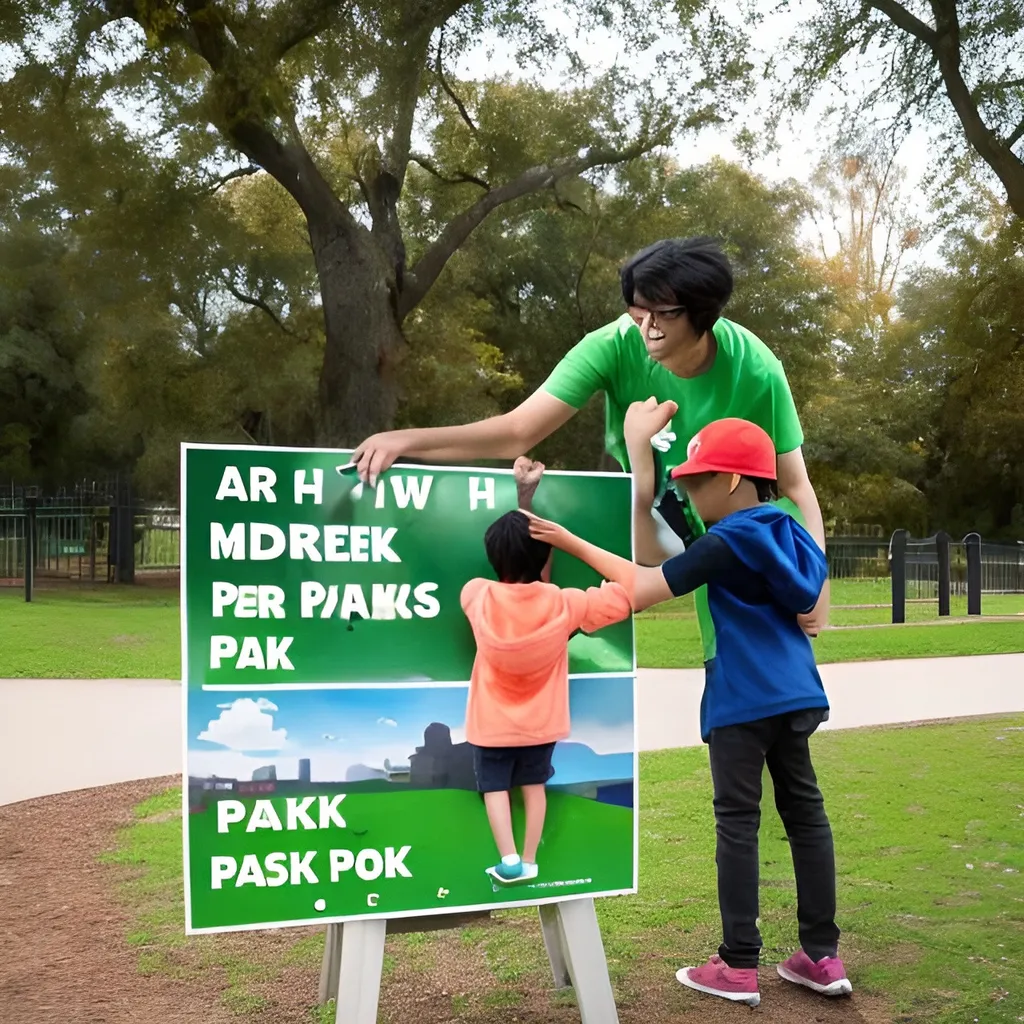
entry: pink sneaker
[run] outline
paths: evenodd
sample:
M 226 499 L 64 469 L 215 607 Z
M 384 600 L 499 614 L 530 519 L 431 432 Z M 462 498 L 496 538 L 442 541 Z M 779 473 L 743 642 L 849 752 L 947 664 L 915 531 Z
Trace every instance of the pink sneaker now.
M 801 949 L 782 964 L 778 965 L 777 972 L 785 980 L 808 988 L 818 993 L 832 997 L 852 994 L 852 986 L 846 975 L 844 965 L 839 958 L 826 957 L 816 963 Z
M 675 976 L 681 984 L 697 991 L 754 1007 L 759 1005 L 758 977 L 757 970 L 753 968 L 747 969 L 730 967 L 716 954 L 703 966 L 680 969 Z

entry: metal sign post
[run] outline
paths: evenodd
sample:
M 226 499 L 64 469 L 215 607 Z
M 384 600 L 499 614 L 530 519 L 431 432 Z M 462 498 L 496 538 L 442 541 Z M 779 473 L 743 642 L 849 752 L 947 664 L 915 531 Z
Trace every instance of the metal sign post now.
M 319 999 L 322 1004 L 334 998 L 336 1002 L 336 1024 L 376 1024 L 386 935 L 461 928 L 490 916 L 490 912 L 443 915 L 417 918 L 379 919 L 328 925 L 320 978 Z M 583 1024 L 618 1024 L 617 1012 L 593 898 L 580 898 L 539 906 L 542 931 L 556 989 L 574 988 Z

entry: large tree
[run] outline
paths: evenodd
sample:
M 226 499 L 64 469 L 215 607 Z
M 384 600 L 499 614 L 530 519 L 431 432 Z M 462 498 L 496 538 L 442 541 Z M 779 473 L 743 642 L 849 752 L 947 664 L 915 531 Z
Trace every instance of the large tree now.
M 966 148 L 980 158 L 1002 183 L 1010 209 L 1024 218 L 1024 39 L 1024 6 L 1017 0 L 822 0 L 802 27 L 795 46 L 795 103 L 804 104 L 824 80 L 854 95 L 853 116 L 882 119 L 898 130 L 920 118 L 938 130 L 942 144 L 934 148 L 947 169 Z M 868 79 L 867 91 L 857 97 L 857 79 Z
M 542 18 L 546 6 L 530 0 L 394 0 L 384 4 L 350 0 L 32 0 L 0 18 L 0 37 L 16 46 L 15 73 L 3 86 L 5 105 L 18 104 L 20 118 L 52 117 L 77 130 L 67 111 L 118 105 L 134 111 L 125 135 L 145 136 L 151 152 L 172 155 L 180 171 L 168 189 L 223 175 L 226 159 L 245 156 L 231 175 L 265 172 L 283 186 L 304 215 L 319 282 L 326 337 L 319 387 L 320 439 L 356 443 L 365 433 L 391 425 L 396 407 L 395 364 L 404 346 L 402 324 L 429 291 L 450 258 L 492 211 L 521 198 L 637 156 L 669 141 L 675 129 L 713 117 L 706 104 L 710 93 L 747 72 L 740 58 L 721 63 L 714 77 L 699 82 L 678 53 L 649 61 L 649 78 L 616 69 L 589 81 L 581 57 Z M 451 65 L 485 35 L 516 48 L 522 67 L 546 68 L 562 61 L 575 75 L 574 88 L 555 94 L 538 91 L 527 121 L 519 122 L 522 106 L 508 103 L 511 84 L 497 80 L 468 91 L 451 75 Z M 599 23 L 620 34 L 636 57 L 660 38 L 670 17 L 690 22 L 702 16 L 705 0 L 679 5 L 663 0 L 589 0 L 564 6 L 583 29 Z M 459 209 L 410 260 L 402 220 L 402 198 L 409 168 L 417 163 L 460 196 Z M 429 152 L 432 127 L 444 110 L 458 110 L 462 138 L 446 152 Z M 709 53 L 726 42 L 713 12 L 694 40 Z M 28 159 L 25 147 L 7 140 L 8 159 Z M 657 79 L 671 101 L 657 100 L 652 80 Z M 121 186 L 115 169 L 108 188 Z

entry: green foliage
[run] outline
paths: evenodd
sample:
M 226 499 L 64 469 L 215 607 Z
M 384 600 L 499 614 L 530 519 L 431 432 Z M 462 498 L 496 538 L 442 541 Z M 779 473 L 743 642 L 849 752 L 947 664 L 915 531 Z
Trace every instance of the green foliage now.
M 908 318 L 915 324 L 931 364 L 931 376 L 939 381 L 935 419 L 935 438 L 926 486 L 937 520 L 953 532 L 977 530 L 987 537 L 1001 535 L 1020 540 L 1021 510 L 1024 506 L 1024 222 L 996 207 L 984 232 L 961 231 L 953 236 L 947 248 L 947 270 L 919 272 L 906 289 L 905 304 Z
M 812 186 L 817 203 L 810 216 L 817 232 L 822 273 L 837 296 L 831 326 L 830 372 L 802 408 L 806 439 L 805 451 L 826 522 L 871 522 L 888 532 L 901 527 L 923 535 L 929 528 L 929 507 L 922 489 L 932 444 L 937 381 L 922 347 L 920 333 L 898 313 L 897 281 L 901 266 L 926 237 L 921 226 L 908 217 L 900 190 L 903 174 L 890 149 L 876 140 L 862 139 L 831 154 L 813 173 Z
M 891 128 L 896 135 L 902 135 L 914 122 L 928 124 L 935 161 L 934 176 L 948 197 L 970 163 L 983 162 L 1002 185 L 1011 208 L 1024 218 L 1024 78 L 1021 74 L 1020 54 L 1024 48 L 1024 12 L 1015 0 L 821 0 L 801 24 L 791 43 L 791 69 L 778 71 L 783 80 L 776 106 L 804 109 L 825 81 L 841 87 L 851 102 L 837 113 L 844 126 L 872 121 Z M 849 84 L 858 80 L 868 83 L 860 93 Z
M 66 442 L 74 418 L 86 408 L 87 398 L 82 381 L 83 362 L 89 342 L 90 326 L 84 319 L 62 271 L 65 255 L 60 241 L 20 228 L 0 235 L 0 400 L 4 421 L 0 431 L 0 477 L 26 477 L 37 465 L 56 475 L 69 470 Z

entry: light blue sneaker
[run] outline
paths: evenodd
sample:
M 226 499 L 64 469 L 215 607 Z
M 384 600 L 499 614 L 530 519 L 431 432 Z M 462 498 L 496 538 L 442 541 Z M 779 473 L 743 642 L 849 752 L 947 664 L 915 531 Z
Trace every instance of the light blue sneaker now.
M 504 858 L 495 866 L 486 869 L 486 873 L 496 882 L 502 885 L 512 885 L 534 880 L 538 875 L 538 869 L 536 864 L 526 864 L 518 857 Z

